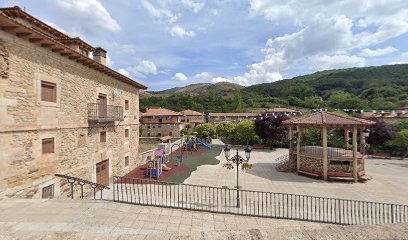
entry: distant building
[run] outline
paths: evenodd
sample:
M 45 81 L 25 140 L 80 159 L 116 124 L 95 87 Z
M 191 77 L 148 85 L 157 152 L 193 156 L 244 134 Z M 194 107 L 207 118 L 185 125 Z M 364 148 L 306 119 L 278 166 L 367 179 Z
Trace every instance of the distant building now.
M 203 113 L 187 109 L 188 110 L 181 111 L 182 116 L 183 115 L 181 119 L 182 122 L 185 123 L 185 127 L 189 128 L 193 128 L 198 125 L 206 123 L 205 122 L 205 114 Z
M 273 109 L 269 109 L 262 112 L 261 115 L 264 116 L 282 115 L 290 116 L 291 115 L 296 115 L 300 113 L 300 111 L 294 109 L 286 108 L 271 108 Z
M 232 122 L 237 123 L 241 121 L 246 119 L 251 120 L 256 120 L 256 117 L 260 116 L 258 115 L 260 114 L 252 113 L 209 113 L 208 116 L 208 122 L 216 124 L 221 122 L 228 121 Z
M 78 38 L 72 38 L 29 14 L 17 7 L 0 9 L 0 199 L 10 197 L 35 198 L 55 198 L 69 195 L 69 185 L 66 180 L 56 178 L 54 174 L 62 174 L 80 178 L 105 185 L 112 183 L 112 176 L 125 174 L 138 165 L 139 125 L 139 90 L 146 87 L 106 66 L 106 51 L 101 48 L 95 48 Z
M 401 110 L 385 111 L 376 111 L 364 112 L 360 113 L 360 117 L 362 118 L 369 119 L 378 119 L 382 120 L 387 123 L 392 124 L 398 123 L 399 121 L 404 120 L 408 120 L 408 111 L 405 109 Z
M 152 107 L 147 109 L 145 113 L 142 114 L 141 121 L 141 136 L 146 137 L 158 137 L 169 136 L 178 137 L 180 136 L 180 132 L 183 127 L 183 123 L 181 120 L 183 115 L 179 112 L 177 112 L 167 109 L 159 107 Z

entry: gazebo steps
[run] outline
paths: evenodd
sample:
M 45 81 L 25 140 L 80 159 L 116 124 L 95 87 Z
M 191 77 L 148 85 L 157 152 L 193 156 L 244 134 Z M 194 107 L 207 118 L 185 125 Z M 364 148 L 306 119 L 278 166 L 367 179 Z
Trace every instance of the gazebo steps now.
M 312 176 L 317 178 L 318 180 L 321 176 L 322 175 L 318 172 L 305 170 L 298 170 L 298 174 L 302 174 Z

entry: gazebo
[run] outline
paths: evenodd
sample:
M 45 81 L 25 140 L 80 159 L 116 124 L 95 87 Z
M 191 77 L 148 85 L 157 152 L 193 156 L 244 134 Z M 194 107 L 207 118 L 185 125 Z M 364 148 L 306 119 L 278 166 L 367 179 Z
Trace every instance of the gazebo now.
M 298 174 L 305 174 L 324 179 L 351 180 L 356 182 L 361 178 L 365 178 L 365 160 L 364 156 L 365 146 L 365 134 L 364 130 L 369 126 L 375 124 L 375 122 L 363 119 L 352 117 L 330 112 L 317 112 L 283 121 L 289 128 L 289 139 L 291 143 L 290 154 L 290 160 L 296 161 Z M 320 130 L 321 143 L 320 146 L 307 146 L 303 144 L 305 139 L 303 139 L 304 130 L 309 128 Z M 344 138 L 343 147 L 332 147 L 328 146 L 328 133 L 335 130 L 342 131 Z M 349 133 L 352 132 L 352 138 L 351 151 L 349 148 Z M 293 138 L 296 132 L 296 139 Z M 296 148 L 293 146 L 296 141 Z M 360 140 L 358 145 L 358 135 Z

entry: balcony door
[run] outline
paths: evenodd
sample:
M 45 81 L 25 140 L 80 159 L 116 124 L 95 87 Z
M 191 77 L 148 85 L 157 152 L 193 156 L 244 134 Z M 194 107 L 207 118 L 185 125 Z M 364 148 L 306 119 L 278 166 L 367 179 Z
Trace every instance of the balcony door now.
M 98 112 L 99 118 L 106 118 L 107 116 L 107 95 L 105 94 L 101 94 L 101 92 L 98 96 L 97 102 L 98 104 Z

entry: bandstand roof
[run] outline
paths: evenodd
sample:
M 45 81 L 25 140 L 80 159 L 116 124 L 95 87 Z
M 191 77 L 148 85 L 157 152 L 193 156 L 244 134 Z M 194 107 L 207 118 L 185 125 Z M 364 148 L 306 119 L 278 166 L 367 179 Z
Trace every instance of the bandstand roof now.
M 348 116 L 342 115 L 337 113 L 329 112 L 316 112 L 310 114 L 299 117 L 295 117 L 285 121 L 283 123 L 288 125 L 297 126 L 301 126 L 318 127 L 322 126 L 331 127 L 366 127 L 375 124 L 375 122 L 369 120 Z

